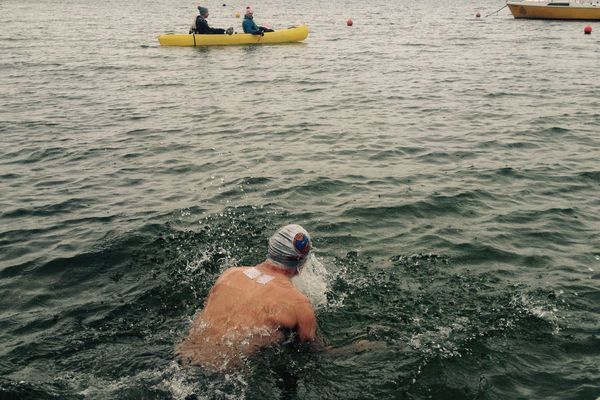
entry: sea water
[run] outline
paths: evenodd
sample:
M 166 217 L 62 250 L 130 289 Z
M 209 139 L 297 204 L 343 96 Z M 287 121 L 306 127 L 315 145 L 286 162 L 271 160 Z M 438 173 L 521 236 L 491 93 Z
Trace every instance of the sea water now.
M 502 2 L 273 1 L 252 4 L 256 21 L 279 29 L 306 22 L 311 32 L 303 44 L 201 48 L 158 47 L 157 34 L 188 31 L 198 5 L 192 2 L 43 0 L 36 3 L 6 0 L 0 7 L 0 397 L 36 399 L 174 398 L 425 399 L 507 399 L 516 398 L 593 399 L 600 395 L 599 273 L 600 269 L 600 97 L 597 35 L 583 35 L 581 22 L 514 20 L 507 10 L 477 19 L 502 7 Z M 289 344 L 269 348 L 250 361 L 245 371 L 219 375 L 174 363 L 172 350 L 183 338 L 218 275 L 229 266 L 253 265 L 264 260 L 268 236 L 287 222 L 303 224 L 315 241 L 312 263 L 295 282 L 315 304 L 321 336 L 334 348 L 350 348 L 355 343 L 378 343 L 376 347 L 330 355 L 302 353 Z M 242 28 L 236 16 L 248 3 L 208 3 L 211 26 Z

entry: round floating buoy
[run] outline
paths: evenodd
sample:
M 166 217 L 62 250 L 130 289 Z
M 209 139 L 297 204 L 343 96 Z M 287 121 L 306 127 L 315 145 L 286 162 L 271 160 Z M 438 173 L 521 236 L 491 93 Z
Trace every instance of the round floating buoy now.
M 592 30 L 592 27 L 588 25 L 584 27 L 584 34 L 591 34 Z
M 353 20 L 351 19 L 349 19 L 346 21 L 347 25 L 348 26 L 353 26 Z
M 478 18 L 482 17 L 481 16 L 481 15 L 478 11 L 475 16 Z
M 240 13 L 238 12 L 236 12 L 235 15 L 236 18 L 239 18 L 240 17 Z
M 221 5 L 224 7 L 226 7 L 226 4 L 224 3 Z

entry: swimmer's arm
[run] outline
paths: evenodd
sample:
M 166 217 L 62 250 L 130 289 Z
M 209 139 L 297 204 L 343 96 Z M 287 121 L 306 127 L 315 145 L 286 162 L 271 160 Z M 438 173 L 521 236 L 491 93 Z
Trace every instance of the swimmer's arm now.
M 313 309 L 309 302 L 304 302 L 296 308 L 296 314 L 297 320 L 296 329 L 298 336 L 299 341 L 303 343 L 308 342 L 314 342 L 317 338 L 317 323 L 315 314 Z
M 338 356 L 346 354 L 351 354 L 385 348 L 385 342 L 373 342 L 366 340 L 359 340 L 341 347 L 334 347 L 326 344 L 324 340 L 317 334 L 317 321 L 312 306 L 308 305 L 303 307 L 298 312 L 298 320 L 297 331 L 300 348 L 304 351 L 315 353 L 325 353 L 329 356 Z
M 328 351 L 331 347 L 326 346 L 325 342 L 317 333 L 317 323 L 314 311 L 310 303 L 301 306 L 297 311 L 297 324 L 296 329 L 299 341 L 303 349 L 310 352 L 321 352 Z

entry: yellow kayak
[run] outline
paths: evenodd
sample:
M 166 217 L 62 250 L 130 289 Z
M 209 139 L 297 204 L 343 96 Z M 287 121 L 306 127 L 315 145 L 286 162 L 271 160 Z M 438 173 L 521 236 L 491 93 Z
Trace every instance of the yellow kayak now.
M 293 27 L 287 29 L 277 30 L 273 32 L 266 32 L 264 36 L 248 34 L 235 34 L 231 35 L 223 34 L 164 34 L 158 36 L 159 44 L 165 46 L 199 46 L 222 45 L 268 44 L 277 43 L 299 42 L 304 40 L 308 35 L 308 27 L 304 25 Z

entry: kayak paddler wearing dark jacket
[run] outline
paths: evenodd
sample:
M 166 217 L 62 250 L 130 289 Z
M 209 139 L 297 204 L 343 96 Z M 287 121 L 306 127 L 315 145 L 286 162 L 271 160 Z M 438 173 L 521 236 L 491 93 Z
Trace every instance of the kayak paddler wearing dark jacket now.
M 246 33 L 264 36 L 264 32 L 273 32 L 273 30 L 261 26 L 257 26 L 253 19 L 253 10 L 249 5 L 246 9 L 245 16 L 242 25 L 245 34 Z
M 206 20 L 209 14 L 208 9 L 204 7 L 198 6 L 199 14 L 196 19 L 189 32 L 189 33 L 202 34 L 224 34 L 226 30 L 219 28 L 210 28 Z

